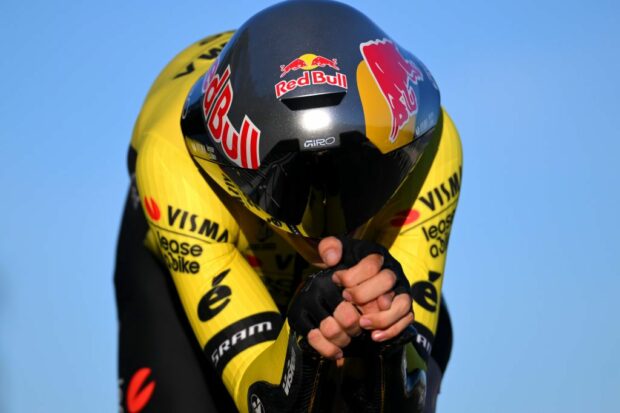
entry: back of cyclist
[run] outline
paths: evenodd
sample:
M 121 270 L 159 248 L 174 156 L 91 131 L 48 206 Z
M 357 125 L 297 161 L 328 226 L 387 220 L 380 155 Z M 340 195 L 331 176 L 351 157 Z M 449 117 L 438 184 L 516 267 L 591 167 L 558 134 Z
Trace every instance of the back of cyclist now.
M 451 328 L 441 294 L 447 245 L 461 183 L 461 144 L 453 123 L 440 106 L 438 89 L 428 69 L 356 10 L 335 2 L 299 1 L 278 4 L 254 16 L 237 31 L 211 36 L 187 48 L 171 61 L 152 86 L 135 127 L 128 158 L 132 181 L 119 240 L 115 279 L 120 326 L 120 381 L 125 411 L 253 411 L 421 411 L 432 411 L 451 348 Z

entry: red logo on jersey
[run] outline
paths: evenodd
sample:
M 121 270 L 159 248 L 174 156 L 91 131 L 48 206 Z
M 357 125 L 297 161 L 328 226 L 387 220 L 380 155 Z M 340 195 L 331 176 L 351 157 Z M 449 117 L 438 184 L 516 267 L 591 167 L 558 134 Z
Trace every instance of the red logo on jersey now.
M 127 389 L 126 400 L 127 408 L 129 413 L 138 413 L 144 408 L 149 401 L 154 391 L 156 383 L 153 381 L 145 385 L 146 380 L 151 373 L 151 369 L 146 367 L 140 369 L 134 374 L 129 383 Z
M 246 258 L 251 267 L 257 268 L 255 267 L 260 267 L 262 264 L 261 260 L 257 257 L 252 255 L 247 255 Z
M 370 41 L 360 44 L 360 51 L 390 109 L 392 119 L 389 140 L 393 143 L 397 138 L 399 132 L 411 117 L 416 114 L 418 109 L 416 96 L 412 84 L 417 84 L 418 80 L 423 80 L 422 73 L 411 60 L 406 60 L 401 54 L 394 43 L 388 39 Z
M 203 85 L 204 98 L 203 107 L 207 128 L 215 142 L 220 144 L 222 150 L 228 158 L 236 164 L 244 168 L 256 169 L 260 166 L 259 149 L 260 131 L 246 114 L 242 122 L 240 132 L 232 125 L 228 116 L 234 97 L 230 79 L 231 69 L 229 64 L 221 76 L 215 73 L 215 64 L 205 77 Z
M 416 221 L 420 216 L 420 212 L 414 209 L 406 210 L 398 212 L 395 216 L 390 222 L 391 225 L 395 227 L 402 227 L 406 225 L 410 224 Z
M 157 204 L 153 198 L 148 197 L 144 197 L 144 205 L 147 212 L 147 213 L 152 220 L 157 221 L 160 219 L 161 215 L 160 210 Z

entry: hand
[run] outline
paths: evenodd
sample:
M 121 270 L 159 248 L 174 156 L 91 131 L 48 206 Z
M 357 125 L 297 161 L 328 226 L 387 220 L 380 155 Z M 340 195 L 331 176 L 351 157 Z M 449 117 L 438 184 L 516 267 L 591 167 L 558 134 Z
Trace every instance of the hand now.
M 320 323 L 319 327 L 309 331 L 306 337 L 309 344 L 320 354 L 324 357 L 338 360 L 343 357 L 343 349 L 350 343 L 352 338 L 360 334 L 361 330 L 359 323 L 360 316 L 358 312 L 352 304 L 346 301 L 342 301 L 336 308 L 332 316 L 323 319 Z
M 410 324 L 414 321 L 411 297 L 406 292 L 395 296 L 392 291 L 397 279 L 396 274 L 390 269 L 382 269 L 384 257 L 378 254 L 369 254 L 355 265 L 347 269 L 336 271 L 332 278 L 334 282 L 344 287 L 343 296 L 346 302 L 356 305 L 363 315 L 358 321 L 360 327 L 372 331 L 371 336 L 374 340 L 379 342 L 391 339 L 397 336 Z M 342 243 L 336 237 L 329 237 L 320 241 L 318 249 L 325 266 L 332 267 L 340 262 L 343 252 Z
M 305 280 L 292 299 L 288 310 L 287 317 L 291 329 L 300 335 L 306 337 L 308 344 L 324 357 L 338 359 L 343 357 L 342 349 L 350 343 L 351 338 L 360 334 L 359 319 L 360 315 L 352 304 L 344 301 L 341 292 L 341 288 L 332 281 L 333 269 L 328 269 L 314 274 Z

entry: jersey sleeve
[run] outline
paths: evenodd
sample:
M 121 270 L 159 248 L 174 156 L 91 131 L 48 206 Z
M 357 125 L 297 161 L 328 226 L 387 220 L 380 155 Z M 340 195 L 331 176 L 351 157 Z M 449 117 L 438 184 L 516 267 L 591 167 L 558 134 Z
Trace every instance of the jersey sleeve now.
M 169 269 L 181 302 L 196 337 L 207 358 L 221 376 L 224 383 L 241 411 L 247 411 L 247 388 L 256 380 L 276 384 L 280 382 L 288 345 L 288 329 L 272 298 L 261 280 L 235 246 L 240 230 L 233 217 L 199 173 L 187 155 L 186 149 L 151 133 L 144 140 L 137 157 L 136 178 L 138 189 L 149 228 L 146 243 L 161 259 Z M 281 335 L 280 344 L 275 341 Z
M 444 110 L 439 124 L 441 129 L 416 167 L 416 171 L 406 180 L 395 198 L 390 203 L 380 222 L 381 229 L 379 240 L 401 264 L 411 285 L 416 327 L 419 333 L 417 341 L 430 353 L 437 326 L 448 243 L 459 197 L 462 173 L 462 152 L 460 139 L 454 124 Z

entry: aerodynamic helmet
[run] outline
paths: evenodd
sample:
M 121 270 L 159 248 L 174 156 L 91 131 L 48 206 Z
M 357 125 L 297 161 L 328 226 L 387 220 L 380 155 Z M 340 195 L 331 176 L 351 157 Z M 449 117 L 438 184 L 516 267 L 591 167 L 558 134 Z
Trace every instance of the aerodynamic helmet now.
M 191 89 L 183 111 L 181 126 L 189 152 L 204 174 L 259 217 L 288 232 L 314 238 L 349 233 L 375 215 L 396 192 L 415 166 L 434 131 L 440 115 L 440 98 L 438 89 L 428 69 L 414 56 L 400 47 L 368 18 L 350 6 L 331 1 L 302 0 L 283 2 L 258 13 L 239 28 L 210 68 Z

